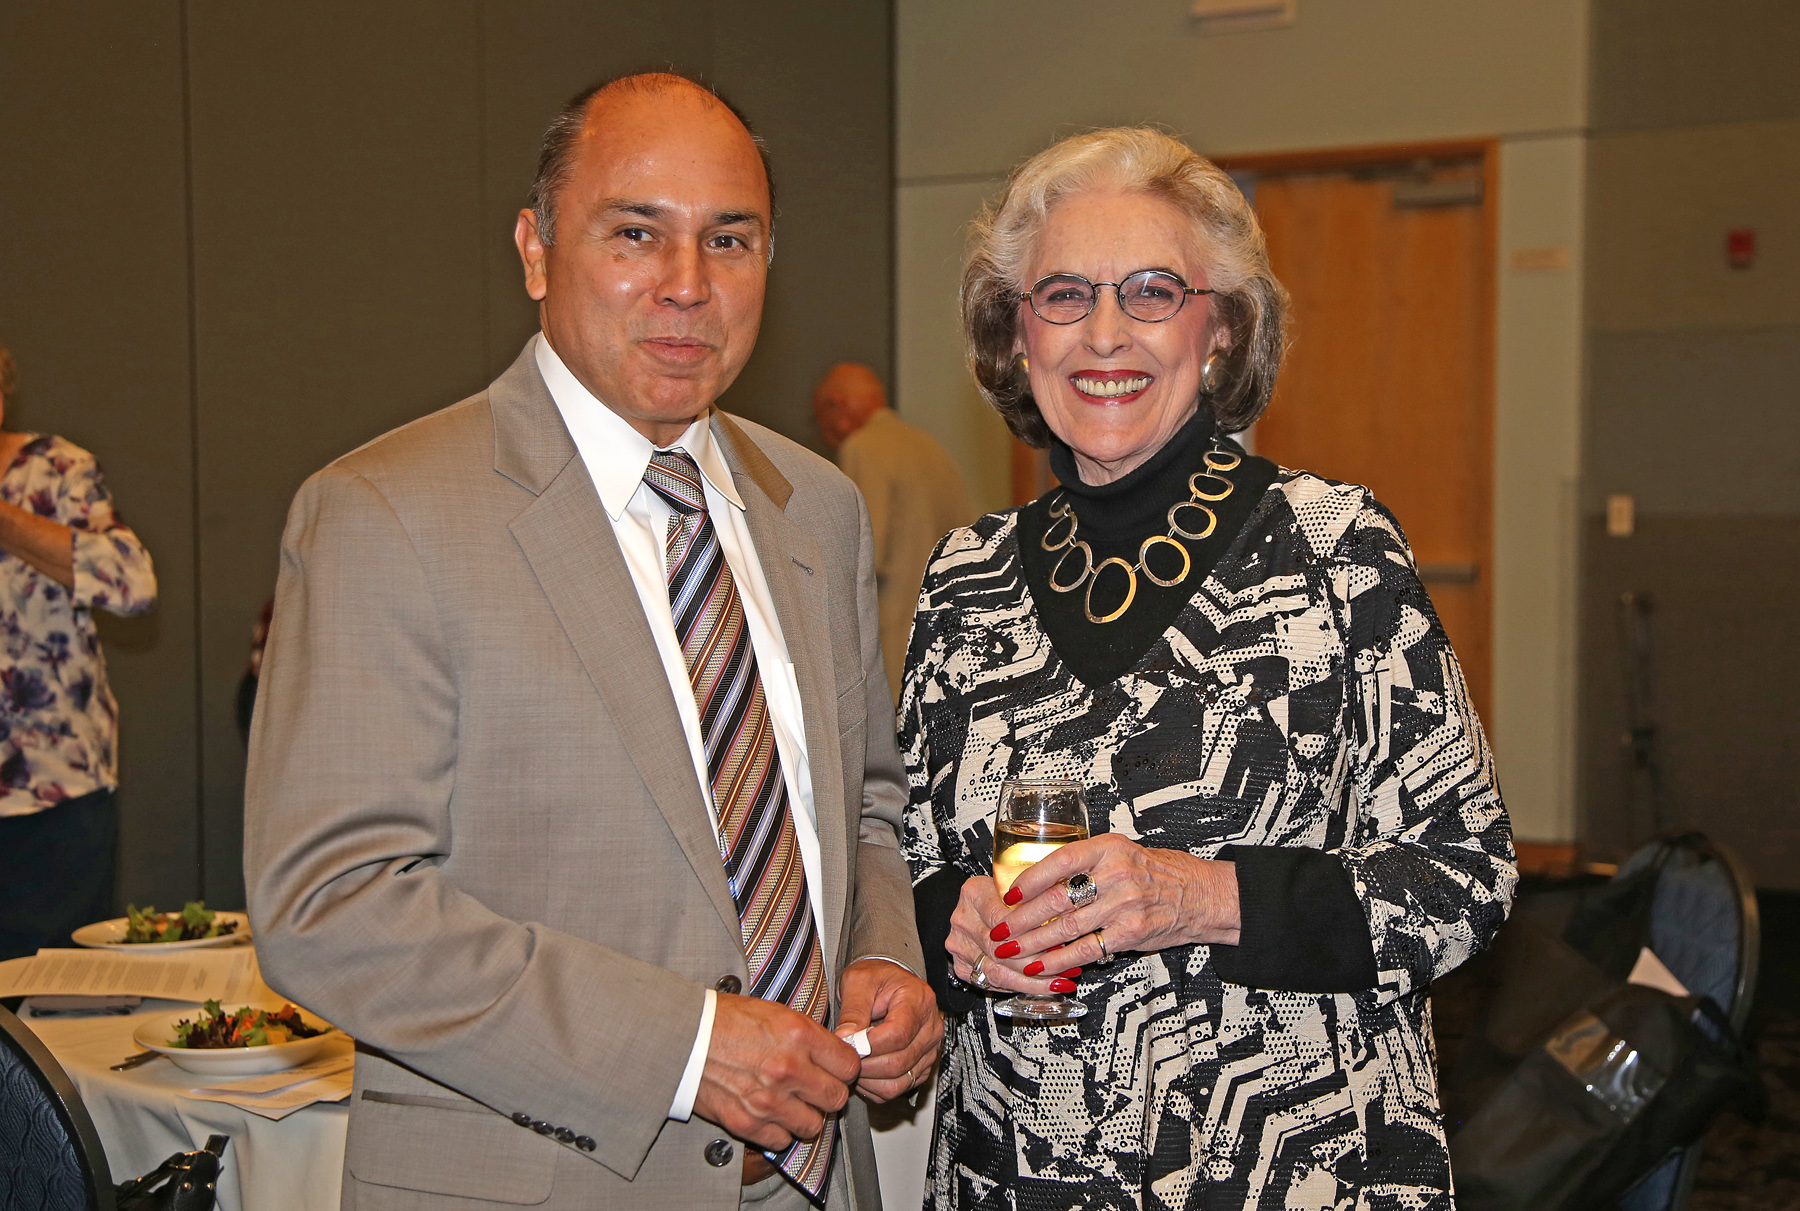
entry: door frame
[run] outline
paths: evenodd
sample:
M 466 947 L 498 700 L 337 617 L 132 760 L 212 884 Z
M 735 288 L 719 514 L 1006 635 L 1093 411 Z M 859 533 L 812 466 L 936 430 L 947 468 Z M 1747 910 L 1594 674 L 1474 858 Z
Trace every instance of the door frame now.
M 1487 597 L 1487 674 L 1481 706 L 1484 719 L 1493 708 L 1495 608 L 1494 550 L 1495 546 L 1495 496 L 1500 472 L 1495 460 L 1495 422 L 1497 407 L 1496 359 L 1499 269 L 1499 141 L 1497 137 L 1220 156 L 1212 160 L 1225 171 L 1269 176 L 1351 171 L 1430 161 L 1474 161 L 1480 163 L 1483 188 L 1481 206 L 1483 273 L 1476 303 L 1477 337 L 1474 372 L 1479 412 L 1477 429 L 1489 478 L 1479 505 L 1479 592 Z

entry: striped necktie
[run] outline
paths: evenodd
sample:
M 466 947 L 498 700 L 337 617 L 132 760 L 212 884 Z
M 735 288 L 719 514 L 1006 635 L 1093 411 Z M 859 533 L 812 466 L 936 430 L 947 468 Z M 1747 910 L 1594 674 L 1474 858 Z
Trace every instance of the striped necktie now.
M 666 539 L 666 566 L 672 614 L 693 687 L 707 759 L 721 855 L 739 917 L 750 978 L 749 995 L 780 1002 L 824 1024 L 828 1007 L 825 968 L 774 734 L 742 604 L 707 508 L 697 463 L 683 450 L 654 453 L 643 479 L 673 510 Z M 824 1132 L 814 1141 L 799 1141 L 769 1159 L 816 1201 L 822 1201 L 835 1143 L 836 1115 L 828 1115 Z

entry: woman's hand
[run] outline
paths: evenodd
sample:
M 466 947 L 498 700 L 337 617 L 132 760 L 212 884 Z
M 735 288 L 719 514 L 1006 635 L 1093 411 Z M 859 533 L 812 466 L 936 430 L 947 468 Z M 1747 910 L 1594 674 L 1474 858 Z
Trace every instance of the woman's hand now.
M 995 956 L 996 943 L 990 937 L 995 925 L 1008 915 L 1008 907 L 1002 902 L 992 876 L 970 877 L 962 887 L 958 904 L 952 915 L 945 948 L 952 957 L 952 971 L 961 980 L 982 989 L 1041 995 L 1074 991 L 1073 980 L 1081 971 L 1073 962 L 1056 967 L 1039 967 L 1031 979 L 1021 973 L 1030 960 L 1004 961 Z M 975 965 L 979 961 L 985 982 L 976 982 Z
M 1151 952 L 1193 943 L 1238 944 L 1239 914 L 1235 864 L 1198 858 L 1184 851 L 1146 847 L 1115 833 L 1065 845 L 1021 874 L 1008 897 L 1015 905 L 1001 917 L 982 918 L 990 930 L 983 941 L 1007 968 L 1035 976 L 1052 968 L 1094 964 L 1123 952 Z M 1082 871 L 1090 875 L 1099 894 L 1086 906 L 1072 906 L 1065 880 Z M 975 928 L 978 914 L 970 913 L 968 925 Z

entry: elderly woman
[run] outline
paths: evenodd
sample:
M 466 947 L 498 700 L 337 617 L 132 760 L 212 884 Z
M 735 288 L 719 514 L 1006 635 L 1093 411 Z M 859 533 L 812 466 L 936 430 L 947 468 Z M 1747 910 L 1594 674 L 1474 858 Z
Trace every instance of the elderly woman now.
M 1284 293 L 1271 275 L 1258 223 L 1227 175 L 1173 139 L 1149 129 L 1109 129 L 1065 140 L 1023 164 L 975 225 L 963 287 L 963 318 L 979 387 L 1024 442 L 1047 446 L 1059 486 L 1037 501 L 948 534 L 932 557 L 917 608 L 900 713 L 912 795 L 906 834 L 921 922 L 949 1025 L 927 1202 L 932 1207 L 1449 1208 L 1450 1175 L 1434 1074 L 1426 987 L 1481 948 L 1507 915 L 1515 874 L 1510 834 L 1480 723 L 1397 521 L 1365 490 L 1250 457 L 1233 439 L 1268 403 L 1281 354 Z M 992 879 L 992 816 L 1003 780 L 1067 778 L 1083 786 L 1092 834 L 1026 870 L 1003 902 Z M 1086 1015 L 1049 1024 L 996 1017 L 992 992 L 1074 993 Z

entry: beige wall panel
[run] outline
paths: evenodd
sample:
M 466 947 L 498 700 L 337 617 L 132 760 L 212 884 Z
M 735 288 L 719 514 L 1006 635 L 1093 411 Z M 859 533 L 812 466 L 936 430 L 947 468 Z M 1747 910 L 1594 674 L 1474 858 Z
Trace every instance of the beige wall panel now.
M 1594 333 L 1589 340 L 1589 462 L 1583 506 L 1590 517 L 1602 513 L 1609 494 L 1631 493 L 1640 514 L 1719 518 L 1783 515 L 1800 517 L 1800 408 L 1796 408 L 1796 384 L 1800 382 L 1800 327 L 1744 329 L 1695 329 L 1684 332 Z M 1697 464 L 1709 454 L 1727 459 L 1719 470 L 1697 473 Z
M 20 396 L 8 402 L 8 421 L 18 427 L 60 433 L 96 453 L 123 514 L 152 550 L 160 582 L 160 607 L 146 618 L 121 622 L 102 614 L 102 639 L 121 713 L 121 898 L 175 905 L 196 893 L 197 780 L 194 657 L 193 475 L 189 396 L 186 233 L 183 204 L 180 23 L 174 4 L 0 4 L 0 286 L 0 341 L 12 349 L 20 364 Z
M 521 267 L 513 241 L 513 224 L 533 178 L 543 129 L 566 101 L 588 86 L 611 75 L 673 66 L 705 77 L 710 69 L 709 0 L 657 0 L 654 20 L 634 19 L 615 6 L 584 0 L 480 0 L 481 70 L 477 85 L 484 113 L 480 241 L 487 312 L 482 362 L 489 379 L 507 367 L 538 326 L 536 305 L 524 294 Z
M 1800 7 L 1791 0 L 1594 0 L 1593 125 L 1596 130 L 1649 128 L 1800 117 L 1800 74 L 1793 69 L 1800 58 Z
M 1071 129 L 1142 120 L 1168 124 L 1211 153 L 1244 152 L 1574 129 L 1585 124 L 1586 0 L 1503 0 L 1428 5 L 1411 0 L 1305 0 L 1293 28 L 1201 38 L 1190 25 L 1188 0 L 1143 0 L 1127 5 L 1095 4 L 1088 0 L 901 0 L 897 7 L 899 176 L 904 180 L 954 174 L 996 174 Z
M 225 902 L 240 896 L 242 746 L 233 716 L 233 691 L 245 665 L 251 624 L 275 585 L 277 544 L 289 501 L 305 475 L 373 436 L 480 388 L 484 376 L 478 23 L 473 5 L 399 0 L 332 0 L 300 6 L 200 5 L 193 10 L 191 37 L 201 484 L 199 516 L 204 645 L 202 655 L 208 896 Z
M 893 310 L 893 202 L 889 4 L 885 3 L 801 5 L 777 0 L 713 0 L 711 68 L 717 85 L 747 112 L 769 143 L 776 177 L 775 253 L 761 334 L 753 357 L 725 399 L 726 407 L 819 448 L 810 402 L 815 383 L 835 361 L 864 360 L 885 376 L 890 375 Z
M 1578 568 L 1577 480 L 1580 472 L 1582 348 L 1582 263 L 1585 139 L 1563 137 L 1506 141 L 1500 150 L 1494 434 L 1494 705 L 1488 720 L 1516 836 L 1529 840 L 1563 842 L 1577 836 L 1575 755 L 1577 722 Z M 1525 254 L 1525 269 L 1515 264 L 1515 254 Z
M 1004 423 L 979 394 L 963 356 L 958 300 L 966 226 L 986 197 L 998 190 L 1001 182 L 995 179 L 966 183 L 903 186 L 897 191 L 899 251 L 896 288 L 898 382 L 896 408 L 907 420 L 931 433 L 955 459 L 969 488 L 971 503 L 982 513 L 1011 506 L 1011 437 Z
M 1737 518 L 1643 517 L 1633 538 L 1607 538 L 1595 518 L 1585 533 L 1583 769 L 1586 798 L 1584 833 L 1604 854 L 1626 852 L 1649 836 L 1648 817 L 1629 812 L 1629 753 L 1621 742 L 1626 720 L 1616 600 L 1622 591 L 1648 592 L 1654 601 L 1655 703 L 1659 753 L 1673 828 L 1698 828 L 1733 847 L 1750 865 L 1761 887 L 1800 890 L 1800 782 L 1792 756 L 1800 750 L 1800 716 L 1794 688 L 1800 681 L 1800 638 L 1783 607 L 1800 595 L 1800 521 L 1791 516 Z
M 1590 327 L 1603 331 L 1664 331 L 1676 340 L 1695 328 L 1742 328 L 1800 324 L 1800 120 L 1597 136 L 1590 142 Z M 1731 269 L 1726 257 L 1726 231 L 1740 227 L 1754 228 L 1757 238 L 1757 259 L 1751 269 Z

